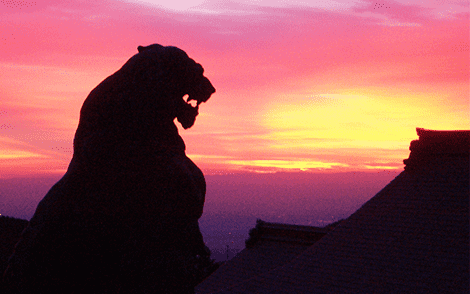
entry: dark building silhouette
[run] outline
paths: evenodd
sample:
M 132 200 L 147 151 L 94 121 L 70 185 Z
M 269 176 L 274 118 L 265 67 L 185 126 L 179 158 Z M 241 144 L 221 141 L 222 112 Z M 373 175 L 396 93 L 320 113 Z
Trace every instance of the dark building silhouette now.
M 198 288 L 201 293 L 210 293 L 229 286 L 233 286 L 246 280 L 264 273 L 289 262 L 327 234 L 330 229 L 307 226 L 293 225 L 265 222 L 261 220 L 257 220 L 256 227 L 250 231 L 250 236 L 246 243 L 246 248 L 239 253 L 226 264 L 221 266 L 218 270 L 206 279 Z
M 224 265 L 196 288 L 196 293 L 469 293 L 469 143 L 470 131 L 434 131 L 417 128 L 419 139 L 411 142 L 409 159 L 404 160 L 405 170 L 346 220 L 342 221 L 335 229 L 304 250 L 280 241 L 275 250 L 254 246 L 241 253 L 251 257 L 240 265 L 241 256 Z M 279 261 L 281 255 L 287 257 Z

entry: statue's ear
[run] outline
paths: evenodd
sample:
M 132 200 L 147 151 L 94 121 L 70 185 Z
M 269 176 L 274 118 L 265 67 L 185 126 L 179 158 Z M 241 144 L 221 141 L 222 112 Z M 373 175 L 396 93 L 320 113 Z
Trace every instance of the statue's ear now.
M 144 46 L 139 45 L 137 48 L 139 53 L 141 53 L 145 51 L 152 50 L 153 50 L 157 53 L 161 52 L 165 47 L 159 44 L 150 44 L 152 45 Z

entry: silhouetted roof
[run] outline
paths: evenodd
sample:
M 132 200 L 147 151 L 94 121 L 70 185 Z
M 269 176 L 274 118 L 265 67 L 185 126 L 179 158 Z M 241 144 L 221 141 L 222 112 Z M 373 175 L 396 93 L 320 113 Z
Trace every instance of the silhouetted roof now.
M 230 286 L 235 285 L 248 279 L 287 263 L 307 249 L 314 243 L 322 238 L 330 230 L 325 228 L 265 222 L 261 220 L 257 220 L 256 227 L 250 231 L 250 236 L 246 243 L 246 248 L 225 264 L 221 265 L 219 269 L 210 276 L 200 285 L 196 289 L 196 293 L 209 293 L 218 291 Z
M 469 293 L 469 143 L 470 131 L 448 131 L 442 132 L 418 129 L 419 140 L 411 142 L 409 159 L 405 160 L 405 170 L 376 195 L 336 228 L 289 263 L 246 280 L 236 285 L 227 287 L 221 293 Z
M 322 228 L 310 226 L 296 225 L 278 223 L 266 222 L 259 219 L 257 221 L 256 227 L 250 231 L 248 240 L 246 240 L 246 247 L 249 248 L 253 247 L 261 242 L 271 242 L 288 243 L 309 246 L 322 238 L 328 232 L 328 228 Z

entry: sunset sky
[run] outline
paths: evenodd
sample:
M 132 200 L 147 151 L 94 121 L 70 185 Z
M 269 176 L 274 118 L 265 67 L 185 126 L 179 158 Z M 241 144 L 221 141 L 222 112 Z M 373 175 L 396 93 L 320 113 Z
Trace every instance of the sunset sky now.
M 0 178 L 64 173 L 72 156 L 72 144 L 81 106 L 88 93 L 104 79 L 120 68 L 137 50 L 137 46 L 155 43 L 177 46 L 202 65 L 217 91 L 207 103 L 202 105 L 194 128 L 179 131 L 186 143 L 188 156 L 207 174 L 244 172 L 303 171 L 322 172 L 402 169 L 410 141 L 417 138 L 415 127 L 434 129 L 469 129 L 469 1 L 409 0 L 384 1 L 380 0 L 294 0 L 168 1 L 148 0 L 134 1 L 30 0 L 24 1 L 0 1 Z

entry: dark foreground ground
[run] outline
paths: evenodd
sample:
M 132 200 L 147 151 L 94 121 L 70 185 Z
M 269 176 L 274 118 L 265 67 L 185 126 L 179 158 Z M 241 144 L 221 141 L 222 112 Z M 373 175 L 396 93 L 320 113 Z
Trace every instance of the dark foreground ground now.
M 23 229 L 28 225 L 28 221 L 21 219 L 4 216 L 0 216 L 0 271 L 1 275 L 5 271 L 6 263 L 11 255 L 15 245 L 19 238 Z

